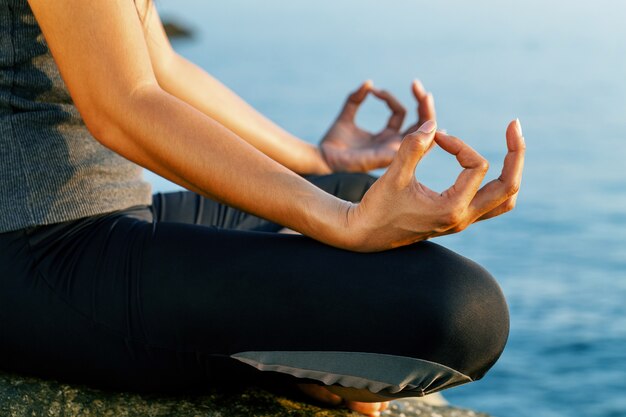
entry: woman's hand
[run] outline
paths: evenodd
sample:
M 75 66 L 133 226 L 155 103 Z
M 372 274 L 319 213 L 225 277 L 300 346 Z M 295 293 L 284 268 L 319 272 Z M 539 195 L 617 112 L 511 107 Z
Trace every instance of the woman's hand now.
M 447 234 L 459 232 L 475 222 L 493 217 L 511 210 L 514 206 L 522 175 L 525 147 L 520 124 L 517 120 L 510 123 L 506 132 L 508 150 L 500 177 L 479 188 L 488 168 L 488 161 L 458 138 L 436 131 L 436 123 L 431 120 L 423 124 L 417 131 L 406 136 L 395 158 L 387 171 L 367 192 L 360 203 L 351 207 L 347 213 L 346 222 L 352 240 L 348 245 L 354 250 L 366 252 L 384 250 Z M 455 157 L 463 169 L 453 186 L 442 193 L 434 192 L 416 179 L 414 173 L 416 166 L 434 142 Z
M 388 92 L 374 88 L 371 81 L 367 81 L 349 96 L 340 114 L 320 143 L 320 148 L 327 164 L 335 172 L 366 172 L 373 169 L 386 167 L 390 164 L 399 148 L 403 136 L 410 131 L 414 131 L 425 121 L 435 118 L 434 102 L 431 94 L 427 94 L 419 81 L 414 81 L 412 87 L 413 93 L 418 103 L 419 122 L 402 134 L 401 130 L 406 113 L 405 109 L 395 97 Z M 378 133 L 368 132 L 358 127 L 355 123 L 355 118 L 359 107 L 370 93 L 386 103 L 391 112 L 387 125 Z

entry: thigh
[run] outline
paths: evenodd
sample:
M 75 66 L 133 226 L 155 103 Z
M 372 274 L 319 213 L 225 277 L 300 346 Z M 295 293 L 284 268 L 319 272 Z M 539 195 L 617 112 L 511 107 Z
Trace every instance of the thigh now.
M 425 242 L 387 252 L 363 254 L 336 249 L 303 236 L 199 229 L 182 225 L 164 224 L 157 228 L 146 250 L 148 263 L 142 267 L 150 278 L 150 285 L 143 286 L 142 297 L 146 332 L 157 345 L 183 339 L 188 346 L 203 346 L 262 370 L 280 372 L 302 377 L 393 394 L 409 388 L 403 395 L 430 392 L 479 378 L 493 365 L 503 350 L 508 334 L 508 312 L 502 293 L 492 277 L 479 265 L 436 244 Z M 169 256 L 189 262 L 164 264 L 155 261 Z M 189 316 L 189 305 L 194 306 L 193 321 Z
M 125 281 L 127 274 L 132 274 L 132 257 L 138 254 L 128 250 L 134 245 L 132 233 L 125 233 L 126 240 L 120 236 L 110 239 L 106 236 L 109 232 L 114 236 L 121 217 L 111 216 L 111 218 L 98 218 L 0 235 L 0 369 L 75 382 L 122 388 L 124 375 L 132 380 L 139 373 L 132 341 L 135 330 L 130 322 L 125 322 L 126 318 L 132 316 L 132 290 Z M 121 257 L 115 259 L 107 258 L 113 252 Z M 128 221 L 138 222 L 137 218 L 127 217 Z M 115 251 L 106 244 L 119 246 Z
M 154 217 L 157 222 L 172 222 L 211 226 L 227 229 L 269 232 L 277 232 L 284 227 L 269 221 L 210 199 L 188 191 L 180 191 L 168 193 L 159 193 L 154 195 L 152 209 Z M 376 179 L 366 174 L 358 174 L 341 173 L 332 175 L 310 176 L 304 177 L 323 190 L 342 199 L 354 202 L 359 201 Z
M 91 224 L 80 224 L 53 234 L 21 236 L 21 242 L 5 243 L 9 252 L 23 260 L 12 266 L 4 259 L 1 263 L 0 314 L 3 322 L 0 366 L 100 385 L 137 390 L 171 389 L 260 375 L 277 374 L 397 395 L 419 395 L 481 377 L 502 352 L 508 331 L 508 319 L 505 301 L 493 279 L 480 266 L 433 243 L 423 243 L 382 253 L 362 254 L 335 249 L 302 236 L 236 231 L 174 223 L 152 223 L 138 216 L 121 215 L 105 217 Z
M 268 232 L 278 232 L 282 226 L 203 196 L 190 191 L 177 191 L 179 192 L 158 193 L 153 196 L 153 203 L 151 207 L 155 222 L 160 223 L 169 222 L 196 225 L 211 226 L 234 230 L 248 230 Z

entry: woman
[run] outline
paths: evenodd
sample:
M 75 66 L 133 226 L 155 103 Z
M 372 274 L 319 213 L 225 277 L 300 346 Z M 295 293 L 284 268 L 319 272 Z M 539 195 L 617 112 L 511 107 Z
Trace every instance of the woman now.
M 345 400 L 348 407 L 375 416 L 391 398 L 425 394 L 480 378 L 500 356 L 508 334 L 508 308 L 496 283 L 483 268 L 425 239 L 463 230 L 474 222 L 499 215 L 513 208 L 521 179 L 524 143 L 519 122 L 511 122 L 506 133 L 508 151 L 501 176 L 479 188 L 488 168 L 485 159 L 457 138 L 436 131 L 432 98 L 417 82 L 412 86 L 420 108 L 418 124 L 400 134 L 405 111 L 393 96 L 366 83 L 352 94 L 318 150 L 275 126 L 214 79 L 172 51 L 153 5 L 124 0 L 85 2 L 81 0 L 0 0 L 0 211 L 0 368 L 120 389 L 167 390 L 274 377 L 296 382 L 313 397 L 332 403 Z M 455 156 L 463 169 L 453 186 L 440 195 L 417 181 L 413 170 L 434 143 Z M 393 112 L 386 129 L 370 136 L 354 125 L 354 112 L 370 92 L 387 103 Z M 151 197 L 149 187 L 140 179 L 141 165 L 193 191 Z M 361 172 L 389 165 L 385 174 L 375 182 L 364 174 L 330 174 L 334 172 Z M 305 236 L 274 233 L 284 226 Z

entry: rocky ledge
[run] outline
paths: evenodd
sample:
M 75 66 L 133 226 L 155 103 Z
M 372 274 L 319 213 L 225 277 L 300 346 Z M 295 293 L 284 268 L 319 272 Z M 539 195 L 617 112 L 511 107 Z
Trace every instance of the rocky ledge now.
M 100 391 L 95 389 L 16 375 L 0 373 L 0 416 L 13 417 L 92 417 L 96 416 L 127 417 L 163 417 L 167 416 L 186 417 L 358 417 L 358 414 L 340 408 L 332 409 L 324 408 L 305 402 L 303 398 L 270 393 L 264 390 L 251 388 L 236 392 L 218 392 L 214 391 L 198 396 L 181 396 L 171 397 Z M 384 416 L 407 417 L 490 417 L 485 414 L 459 409 L 428 400 L 406 399 L 392 402 L 391 407 L 383 413 Z

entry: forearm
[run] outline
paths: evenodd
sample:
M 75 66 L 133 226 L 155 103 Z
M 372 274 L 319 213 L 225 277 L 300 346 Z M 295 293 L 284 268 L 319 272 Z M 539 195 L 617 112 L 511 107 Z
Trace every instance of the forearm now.
M 300 174 L 323 174 L 331 172 L 316 146 L 307 143 L 286 131 L 258 112 L 242 99 L 221 83 L 203 70 L 179 55 L 174 53 L 166 67 L 156 71 L 158 81 L 162 88 L 171 94 L 179 98 L 220 123 L 262 152 L 281 164 Z
M 111 109 L 106 119 L 99 118 L 99 123 L 93 128 L 94 134 L 104 145 L 139 164 L 189 189 L 276 222 L 326 243 L 342 247 L 340 236 L 348 204 L 322 191 L 288 169 L 269 158 L 219 124 L 188 105 L 155 86 L 148 86 L 136 90 L 132 96 Z
M 286 226 L 324 242 L 343 247 L 342 237 L 349 236 L 344 229 L 349 204 L 320 190 L 241 139 L 234 133 L 189 104 L 164 91 L 159 85 L 146 43 L 146 36 L 133 1 L 124 0 L 99 2 L 84 2 L 80 0 L 28 0 L 31 6 L 74 102 L 84 121 L 96 139 L 115 152 L 185 187 Z

